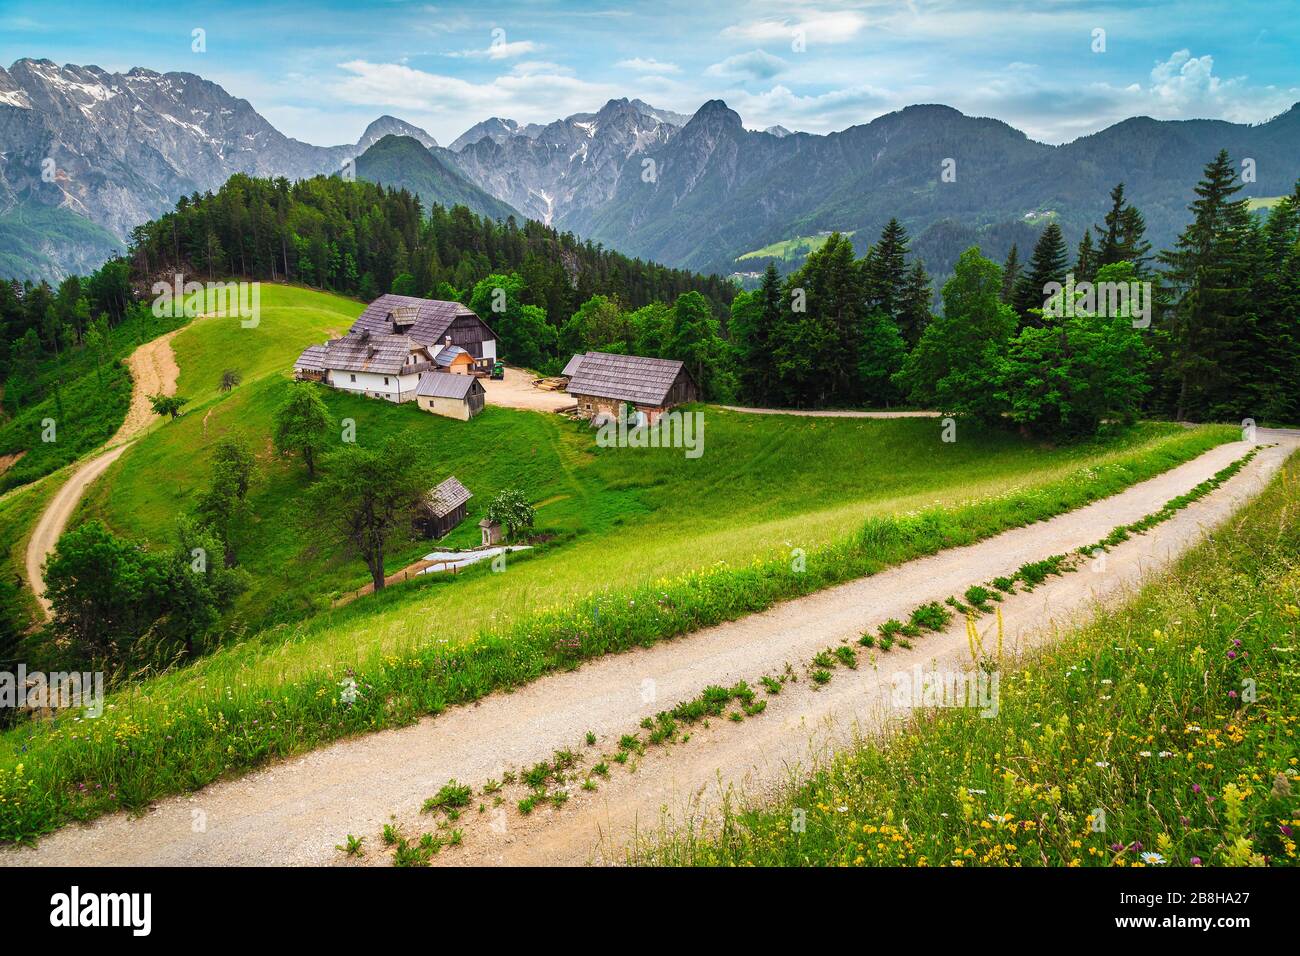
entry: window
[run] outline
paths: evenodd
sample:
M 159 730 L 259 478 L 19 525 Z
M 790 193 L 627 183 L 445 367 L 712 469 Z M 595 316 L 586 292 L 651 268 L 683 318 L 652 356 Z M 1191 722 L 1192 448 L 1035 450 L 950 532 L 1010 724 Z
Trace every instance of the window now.
M 386 386 L 389 385 L 389 379 L 386 375 L 384 378 L 384 383 Z
M 350 382 L 355 383 L 356 381 L 356 375 L 351 373 L 350 378 Z

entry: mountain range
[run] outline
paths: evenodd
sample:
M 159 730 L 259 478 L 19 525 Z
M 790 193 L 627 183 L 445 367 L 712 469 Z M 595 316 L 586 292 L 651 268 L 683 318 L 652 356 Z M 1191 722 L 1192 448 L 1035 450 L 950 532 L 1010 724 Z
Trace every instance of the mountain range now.
M 544 125 L 496 117 L 477 122 L 445 149 L 423 130 L 392 116 L 379 117 L 354 144 L 320 147 L 282 135 L 249 104 L 196 75 L 132 69 L 125 74 L 24 58 L 0 73 L 0 271 L 45 275 L 84 270 L 124 243 L 133 227 L 171 207 L 181 195 L 218 188 L 232 173 L 299 178 L 353 167 L 359 177 L 413 190 L 427 203 L 463 203 L 481 215 L 534 218 L 631 255 L 701 271 L 757 271 L 772 257 L 791 267 L 819 236 L 832 230 L 854 233 L 861 248 L 895 215 L 914 236 L 913 250 L 940 276 L 964 247 L 977 242 L 997 257 L 1014 241 L 1026 252 L 1046 221 L 1057 220 L 1072 243 L 1105 213 L 1110 188 L 1120 180 L 1148 220 L 1148 237 L 1159 247 L 1169 245 L 1187 220 L 1186 207 L 1203 166 L 1223 147 L 1254 172 L 1244 194 L 1261 198 L 1289 193 L 1300 175 L 1300 104 L 1266 123 L 1251 126 L 1211 120 L 1161 121 L 1138 116 L 1061 146 L 1039 143 L 1000 120 L 967 116 L 947 106 L 919 104 L 831 134 L 746 129 L 740 116 L 719 99 L 704 103 L 691 117 L 625 98 Z

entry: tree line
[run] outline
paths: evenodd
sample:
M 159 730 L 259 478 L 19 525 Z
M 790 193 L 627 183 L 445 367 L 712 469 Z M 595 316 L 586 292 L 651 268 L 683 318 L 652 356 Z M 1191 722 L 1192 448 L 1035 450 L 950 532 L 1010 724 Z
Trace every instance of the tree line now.
M 753 404 L 803 407 L 911 404 L 1018 425 L 1032 432 L 1057 438 L 1090 435 L 1105 421 L 1129 421 L 1141 414 L 1183 420 L 1300 422 L 1300 183 L 1261 217 L 1251 211 L 1229 155 L 1222 151 L 1206 168 L 1189 209 L 1192 219 L 1171 249 L 1152 254 L 1142 215 L 1117 184 L 1102 222 L 1086 231 L 1072 257 L 1057 223 L 1046 225 L 1025 263 L 1014 244 L 1001 266 L 969 248 L 941 292 L 942 310 L 932 315 L 930 283 L 920 262 L 910 261 L 907 231 L 894 219 L 862 258 L 856 258 L 850 240 L 836 233 L 784 280 L 770 265 L 759 288 L 734 297 L 729 326 L 740 399 Z M 1097 289 L 1122 289 L 1123 297 L 1090 294 Z

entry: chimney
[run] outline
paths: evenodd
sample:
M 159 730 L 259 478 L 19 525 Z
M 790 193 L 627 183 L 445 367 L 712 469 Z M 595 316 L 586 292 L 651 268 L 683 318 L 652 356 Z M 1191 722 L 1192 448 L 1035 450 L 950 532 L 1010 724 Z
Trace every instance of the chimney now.
M 452 346 L 452 338 L 449 334 L 445 336 L 445 346 L 448 348 Z

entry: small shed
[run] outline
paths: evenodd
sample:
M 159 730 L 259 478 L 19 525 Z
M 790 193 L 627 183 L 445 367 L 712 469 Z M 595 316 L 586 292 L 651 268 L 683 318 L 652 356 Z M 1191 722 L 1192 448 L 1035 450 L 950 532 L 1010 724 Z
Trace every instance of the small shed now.
M 452 374 L 442 371 L 431 371 L 423 373 L 416 390 L 416 400 L 419 407 L 432 413 L 467 421 L 484 409 L 486 393 L 482 384 L 477 377 L 465 374 Z
M 499 522 L 484 518 L 478 523 L 481 530 L 482 544 L 485 547 L 498 544 L 502 539 L 502 530 Z
M 471 374 L 474 369 L 474 361 L 472 356 L 464 349 L 458 346 L 448 344 L 434 356 L 434 362 L 438 368 L 454 374 Z
M 579 362 L 577 356 L 565 367 L 574 369 L 566 390 L 578 402 L 578 414 L 596 423 L 607 417 L 617 419 L 625 405 L 636 414 L 642 423 L 652 425 L 667 411 L 678 405 L 699 400 L 698 386 L 681 361 L 591 351 L 584 354 Z
M 415 524 L 418 531 L 428 538 L 442 538 L 465 519 L 467 502 L 473 496 L 455 476 L 451 476 L 428 492 L 421 504 L 417 514 Z

